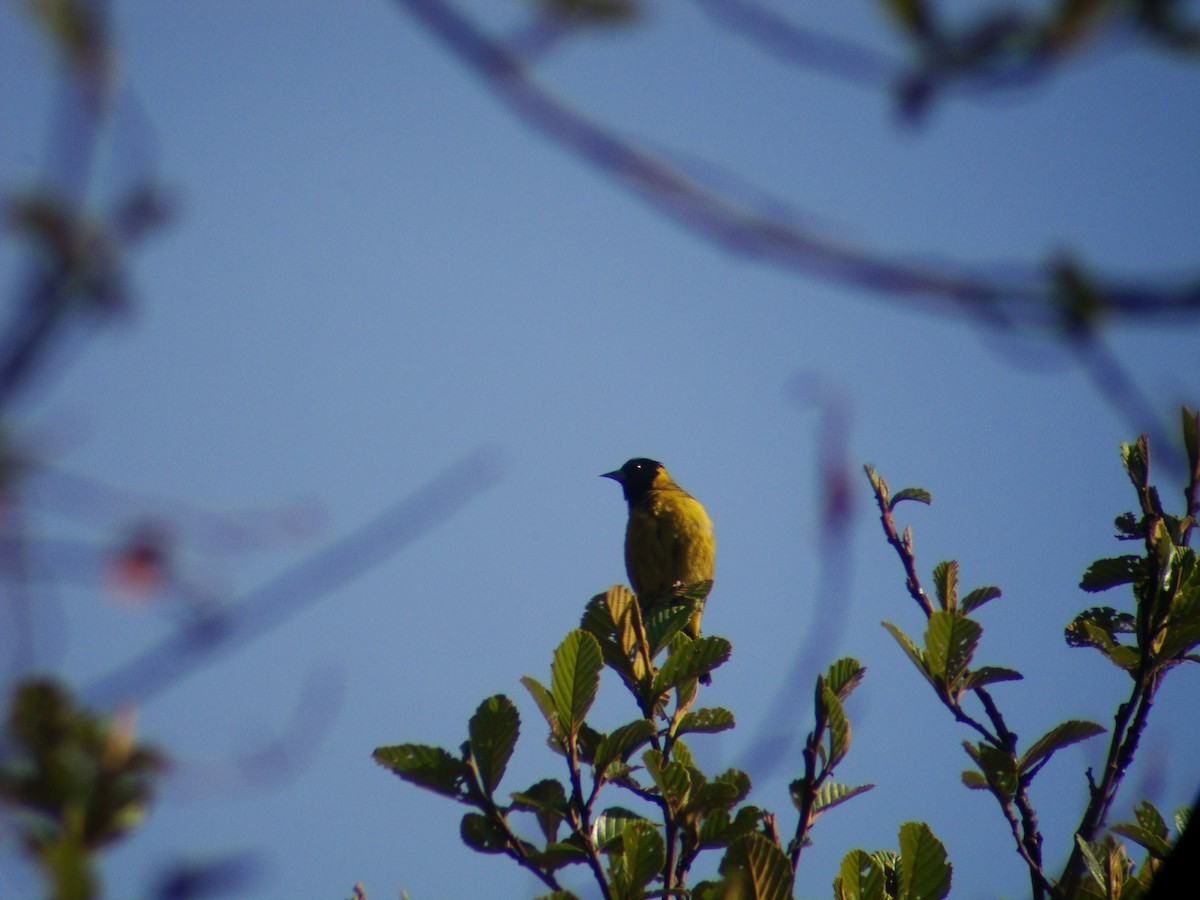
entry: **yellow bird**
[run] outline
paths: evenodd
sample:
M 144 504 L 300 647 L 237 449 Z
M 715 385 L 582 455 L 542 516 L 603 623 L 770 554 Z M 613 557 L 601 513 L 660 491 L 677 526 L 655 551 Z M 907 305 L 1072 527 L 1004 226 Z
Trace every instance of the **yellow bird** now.
M 669 600 L 679 589 L 714 578 L 715 542 L 711 520 L 700 502 L 676 484 L 662 464 L 652 459 L 636 458 L 628 461 L 620 469 L 601 475 L 621 484 L 629 509 L 625 543 L 625 559 L 627 575 L 644 611 Z M 696 612 L 685 629 L 693 639 L 700 635 L 700 612 Z

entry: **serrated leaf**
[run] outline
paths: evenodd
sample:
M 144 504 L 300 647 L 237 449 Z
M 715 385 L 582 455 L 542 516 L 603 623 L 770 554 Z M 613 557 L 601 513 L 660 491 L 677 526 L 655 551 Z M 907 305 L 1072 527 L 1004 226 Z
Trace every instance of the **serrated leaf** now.
M 865 784 L 853 786 L 846 785 L 831 781 L 826 781 L 817 792 L 814 803 L 814 810 L 818 813 L 831 809 L 873 788 L 874 784 Z
M 523 676 L 520 680 L 532 697 L 548 724 L 552 737 L 560 741 L 565 737 L 561 721 L 558 715 L 554 701 L 549 691 L 536 679 L 530 676 Z
M 1130 823 L 1122 823 L 1112 826 L 1111 831 L 1115 833 L 1128 838 L 1143 847 L 1150 855 L 1159 860 L 1163 860 L 1170 853 L 1171 847 L 1168 841 L 1144 827 Z
M 1105 591 L 1119 585 L 1132 583 L 1145 575 L 1143 558 L 1135 555 L 1124 555 L 1119 557 L 1099 559 L 1093 562 L 1084 573 L 1079 585 L 1082 590 L 1092 593 Z
M 957 613 L 936 610 L 929 618 L 925 635 L 925 658 L 932 674 L 944 680 L 947 690 L 952 691 L 963 676 L 970 664 L 982 632 L 980 624 Z
M 494 854 L 503 853 L 507 846 L 506 838 L 498 826 L 487 817 L 479 813 L 469 812 L 463 816 L 460 826 L 460 835 L 466 845 L 479 852 L 487 854 Z
M 938 685 L 932 676 L 923 651 L 918 648 L 915 644 L 900 628 L 887 621 L 881 623 L 889 632 L 905 652 L 921 674 L 937 689 Z
M 622 857 L 628 886 L 639 890 L 644 887 L 662 871 L 666 861 L 666 849 L 663 837 L 652 823 L 644 819 L 631 821 L 626 824 L 622 834 Z
M 1060 749 L 1100 734 L 1105 733 L 1106 729 L 1101 725 L 1085 720 L 1068 720 L 1054 727 L 1030 746 L 1020 759 L 1019 768 L 1022 773 L 1026 773 L 1040 763 L 1043 759 L 1047 759 Z
M 1081 613 L 1065 628 L 1065 638 L 1069 647 L 1095 647 L 1119 667 L 1131 672 L 1140 664 L 1137 649 L 1117 642 L 1116 635 L 1132 633 L 1136 630 L 1136 621 L 1133 615 L 1118 611 L 1110 607 L 1094 607 Z
M 995 683 L 1019 680 L 1023 680 L 1023 675 L 1015 670 L 1003 667 L 983 666 L 975 670 L 971 670 L 964 683 L 964 689 L 969 690 Z
M 833 662 L 825 676 L 825 682 L 843 703 L 861 681 L 865 674 L 866 670 L 855 658 L 845 657 Z
M 681 646 L 666 659 L 654 678 L 652 693 L 659 696 L 676 687 L 684 681 L 696 678 L 713 670 L 722 664 L 729 658 L 731 651 L 731 643 L 724 638 L 712 636 L 699 638 Z
M 693 773 L 693 785 L 687 806 L 688 813 L 706 813 L 714 809 L 731 809 L 740 799 L 736 785 L 718 781 L 703 783 L 697 783 Z
M 892 495 L 888 504 L 888 508 L 894 510 L 897 504 L 903 501 L 913 501 L 929 505 L 932 503 L 932 497 L 929 491 L 925 489 L 917 487 L 908 487 L 901 490 Z
M 697 603 L 685 602 L 657 606 L 644 616 L 644 624 L 652 658 L 657 656 L 687 625 L 692 616 L 700 608 Z
M 731 767 L 713 779 L 713 781 L 733 785 L 736 789 L 736 802 L 740 802 L 747 797 L 753 785 L 748 774 L 742 770 Z
M 888 900 L 885 871 L 877 859 L 872 855 L 861 849 L 854 849 L 843 857 L 834 885 L 834 893 L 836 900 Z
M 937 599 L 942 610 L 952 612 L 956 610 L 958 605 L 958 564 L 956 560 L 940 561 L 934 568 L 933 577 Z
M 406 781 L 445 796 L 457 798 L 462 797 L 462 786 L 469 773 L 467 766 L 459 759 L 440 747 L 416 744 L 403 744 L 376 748 L 372 755 L 377 763 L 389 769 Z
M 691 710 L 683 716 L 675 730 L 675 734 L 680 735 L 691 733 L 718 733 L 735 727 L 734 715 L 729 710 L 718 707 Z
M 512 702 L 504 695 L 498 694 L 484 700 L 469 721 L 469 747 L 485 793 L 490 797 L 499 785 L 519 735 L 519 714 Z
M 984 743 L 976 745 L 968 741 L 963 741 L 964 748 L 979 767 L 984 776 L 989 787 L 1001 800 L 1008 801 L 1014 797 L 1018 788 L 1018 778 L 1016 760 L 1008 752 Z
M 687 802 L 691 788 L 691 780 L 687 767 L 677 761 L 672 761 L 660 769 L 655 780 L 662 796 L 672 811 L 679 811 Z
M 1144 530 L 1143 523 L 1131 512 L 1127 511 L 1115 517 L 1114 524 L 1117 540 L 1130 540 L 1144 537 Z
M 607 603 L 607 593 L 594 595 L 587 603 L 580 622 L 580 627 L 592 634 L 599 640 L 607 639 L 616 640 L 618 635 L 618 626 Z M 609 590 L 617 590 L 617 586 Z M 621 588 L 627 592 L 628 588 Z
M 718 808 L 712 810 L 702 818 L 698 834 L 698 842 L 701 847 L 711 848 L 724 845 L 731 820 L 728 809 Z
M 1103 889 L 1107 882 L 1105 873 L 1090 844 L 1076 833 L 1075 840 L 1085 864 L 1097 887 Z
M 558 827 L 566 818 L 566 792 L 563 784 L 555 779 L 543 779 L 522 792 L 514 792 L 510 795 L 515 809 L 534 813 L 540 828 L 548 844 L 553 843 L 557 840 Z
M 1143 799 L 1135 809 L 1135 816 L 1139 824 L 1148 831 L 1164 839 L 1169 838 L 1169 829 L 1163 816 L 1149 800 Z
M 986 603 L 1003 595 L 998 586 L 984 586 L 973 590 L 963 597 L 960 603 L 960 607 L 963 614 L 968 615 Z
M 619 844 L 627 824 L 637 821 L 648 821 L 643 817 L 632 811 L 622 807 L 609 807 L 593 820 L 592 839 L 596 847 L 602 851 L 608 852 L 610 847 L 621 848 Z
M 720 865 L 720 872 L 734 891 L 741 889 L 744 893 L 732 895 L 764 900 L 791 900 L 794 876 L 788 858 L 779 846 L 760 833 L 750 833 L 736 839 L 729 846 Z
M 678 739 L 673 745 L 671 751 L 673 760 L 690 769 L 696 768 L 695 763 L 690 748 L 682 739 Z
M 1148 486 L 1149 458 L 1149 449 L 1147 436 L 1142 434 L 1134 444 L 1121 443 L 1120 447 L 1122 462 L 1131 482 L 1137 490 Z
M 616 761 L 626 762 L 630 755 L 647 742 L 655 733 L 654 723 L 646 719 L 639 719 L 618 728 L 601 740 L 596 751 L 593 764 L 595 778 L 602 779 L 609 768 Z
M 568 736 L 573 737 L 577 734 L 595 698 L 603 664 L 599 644 L 593 635 L 581 629 L 576 629 L 568 634 L 556 650 L 551 668 L 551 695 L 556 713 L 566 729 Z
M 903 900 L 941 900 L 949 894 L 952 880 L 952 867 L 948 862 L 945 847 L 924 822 L 907 822 L 901 825 L 899 833 L 901 881 L 902 888 L 899 897 Z
M 851 740 L 851 732 L 850 725 L 840 702 L 835 694 L 826 685 L 824 689 L 822 701 L 826 711 L 829 734 L 829 758 L 827 767 L 830 771 L 844 758 L 849 749 Z

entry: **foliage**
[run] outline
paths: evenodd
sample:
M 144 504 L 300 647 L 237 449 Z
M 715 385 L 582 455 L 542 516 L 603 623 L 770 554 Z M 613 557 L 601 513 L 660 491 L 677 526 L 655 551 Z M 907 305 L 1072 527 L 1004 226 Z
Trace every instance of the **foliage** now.
M 94 897 L 97 885 L 92 863 L 93 853 L 126 834 L 143 821 L 165 761 L 156 749 L 136 743 L 131 722 L 119 718 L 110 722 L 79 706 L 53 681 L 31 680 L 17 686 L 6 722 L 7 738 L 0 760 L 0 798 L 13 814 L 18 838 L 60 900 Z
M 789 897 L 802 849 L 818 816 L 868 790 L 872 785 L 844 786 L 831 778 L 850 748 L 851 734 L 843 703 L 863 678 L 864 668 L 851 658 L 838 660 L 815 684 L 816 723 L 804 747 L 804 773 L 792 783 L 790 794 L 799 814 L 795 831 L 786 848 L 779 837 L 775 816 L 745 802 L 751 786 L 749 775 L 737 769 L 708 774 L 699 767 L 683 737 L 721 732 L 735 727 L 733 714 L 724 708 L 696 707 L 701 678 L 727 661 L 731 645 L 721 637 L 690 638 L 683 628 L 712 588 L 708 582 L 690 587 L 675 605 L 660 606 L 644 618 L 637 598 L 624 586 L 615 586 L 588 601 L 579 628 L 568 634 L 553 654 L 549 686 L 532 677 L 521 679 L 546 722 L 550 748 L 562 757 L 566 779 L 548 777 L 502 798 L 497 791 L 521 729 L 517 708 L 502 694 L 484 700 L 468 724 L 468 737 L 457 754 L 438 747 L 407 744 L 376 748 L 374 759 L 406 781 L 470 806 L 460 825 L 463 842 L 478 852 L 505 855 L 537 875 L 556 896 L 569 896 L 559 881 L 559 869 L 573 865 L 586 866 L 605 897 L 634 898 L 684 892 L 694 863 L 706 851 L 721 852 L 718 879 L 696 884 L 692 897 Z M 589 720 L 604 669 L 619 677 L 637 714 L 604 732 Z M 531 816 L 540 835 L 535 841 L 522 837 L 516 814 Z M 621 806 L 601 798 L 618 794 Z
M 1147 436 L 1121 446 L 1122 462 L 1136 494 L 1138 510 L 1117 516 L 1117 540 L 1142 542 L 1142 553 L 1097 560 L 1085 571 L 1079 586 L 1089 593 L 1130 585 L 1134 611 L 1099 606 L 1082 611 L 1065 627 L 1068 646 L 1094 648 L 1133 680 L 1128 698 L 1118 706 L 1100 781 L 1088 770 L 1089 802 L 1080 820 L 1065 868 L 1056 880 L 1045 871 L 1042 853 L 1043 838 L 1029 793 L 1030 783 L 1058 750 L 1106 732 L 1098 723 L 1073 719 L 1058 724 L 1021 751 L 988 687 L 994 683 L 1022 679 L 1021 673 L 1002 667 L 972 665 L 984 628 L 969 614 L 1001 594 L 997 587 L 980 587 L 959 599 L 957 561 L 941 561 L 933 571 L 936 605 L 922 587 L 916 570 L 911 530 L 898 533 L 892 513 L 900 500 L 932 501 L 928 491 L 910 487 L 891 495 L 887 481 L 866 466 L 885 533 L 905 568 L 908 592 L 924 612 L 927 627 L 920 645 L 895 624 L 883 623 L 944 706 L 980 739 L 963 743 L 973 765 L 961 775 L 966 787 L 991 793 L 1009 825 L 1019 854 L 1029 869 L 1033 897 L 1142 896 L 1148 889 L 1157 865 L 1169 851 L 1168 831 L 1161 815 L 1145 800 L 1138 808 L 1138 823 L 1113 826 L 1111 834 L 1097 840 L 1135 753 L 1157 690 L 1168 671 L 1186 661 L 1200 662 L 1200 572 L 1195 551 L 1188 545 L 1197 518 L 1200 477 L 1200 414 L 1184 406 L 1181 418 L 1188 482 L 1184 490 L 1185 510 L 1178 516 L 1166 512 L 1150 479 L 1150 448 Z M 1125 848 L 1113 835 L 1124 836 L 1147 850 L 1147 860 L 1136 872 Z M 983 714 L 968 713 L 963 701 L 976 699 Z
M 479 705 L 458 753 L 418 743 L 379 747 L 373 757 L 404 780 L 467 805 L 460 828 L 463 841 L 478 853 L 506 855 L 535 874 L 558 897 L 571 897 L 558 878 L 566 866 L 585 866 L 606 899 L 657 896 L 788 898 L 817 817 L 874 787 L 839 783 L 832 777 L 851 747 L 851 727 L 843 705 L 866 673 L 859 661 L 843 657 L 817 678 L 813 697 L 814 723 L 801 752 L 802 771 L 789 787 L 798 816 L 791 838 L 782 842 L 776 815 L 746 803 L 751 777 L 735 768 L 716 775 L 700 770 L 684 737 L 733 729 L 734 715 L 727 709 L 696 707 L 701 678 L 730 658 L 730 642 L 715 636 L 693 639 L 682 629 L 712 587 L 706 581 L 645 616 L 637 596 L 619 585 L 587 602 L 580 627 L 568 634 L 553 654 L 549 686 L 531 676 L 521 679 L 549 728 L 549 745 L 564 761 L 566 779 L 548 777 L 503 798 L 498 790 L 520 735 L 520 715 L 510 699 L 498 694 Z M 975 734 L 963 746 L 972 765 L 961 774 L 965 787 L 990 794 L 1006 821 L 1036 898 L 1145 897 L 1173 843 L 1169 827 L 1152 803 L 1141 801 L 1134 820 L 1100 833 L 1134 753 L 1161 678 L 1182 662 L 1200 660 L 1200 570 L 1188 541 L 1195 523 L 1200 480 L 1200 415 L 1184 407 L 1183 432 L 1189 471 L 1183 515 L 1168 515 L 1150 483 L 1149 440 L 1122 446 L 1122 457 L 1141 511 L 1117 517 L 1118 540 L 1141 540 L 1144 552 L 1096 561 L 1085 571 L 1080 588 L 1091 593 L 1129 584 L 1134 612 L 1107 607 L 1083 611 L 1065 629 L 1069 645 L 1094 648 L 1132 678 L 1131 695 L 1118 708 L 1100 781 L 1088 774 L 1090 793 L 1063 873 L 1054 878 L 1043 864 L 1043 836 L 1029 787 L 1059 750 L 1106 733 L 1104 725 L 1068 718 L 1022 747 L 989 689 L 1024 677 L 1013 668 L 975 663 L 984 629 L 976 614 L 1002 593 L 990 584 L 962 593 L 958 562 L 949 559 L 934 566 L 932 596 L 921 586 L 910 527 L 898 532 L 893 513 L 905 499 L 931 505 L 932 494 L 918 487 L 892 493 L 885 479 L 866 466 L 885 534 L 904 566 L 907 590 L 924 615 L 925 628 L 919 642 L 897 624 L 883 622 L 942 706 Z M 899 851 L 852 850 L 845 856 L 833 884 L 834 898 L 943 898 L 950 892 L 953 871 L 944 847 L 925 823 L 905 822 L 898 832 Z M 592 724 L 592 709 L 605 668 L 617 675 L 637 713 L 606 732 Z M 707 851 L 721 853 L 717 878 L 687 887 L 693 865 Z M 533 817 L 539 838 L 523 838 L 517 814 Z M 1145 860 L 1135 866 L 1121 837 L 1145 850 Z M 601 796 L 621 792 L 622 805 L 601 805 Z

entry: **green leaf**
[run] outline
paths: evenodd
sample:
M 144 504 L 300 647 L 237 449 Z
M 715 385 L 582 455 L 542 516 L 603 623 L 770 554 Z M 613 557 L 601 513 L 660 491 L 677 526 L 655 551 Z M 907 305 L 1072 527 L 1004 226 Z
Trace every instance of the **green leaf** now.
M 956 560 L 940 561 L 935 567 L 933 573 L 936 594 L 942 611 L 954 612 L 958 605 L 958 564 Z
M 465 844 L 478 852 L 489 854 L 503 853 L 508 845 L 504 834 L 497 825 L 484 815 L 472 811 L 463 816 L 460 826 L 460 834 Z
M 1118 643 L 1116 635 L 1134 633 L 1136 629 L 1136 621 L 1133 615 L 1118 611 L 1110 607 L 1095 607 L 1081 613 L 1065 628 L 1065 639 L 1069 647 L 1094 647 L 1116 665 L 1128 672 L 1133 672 L 1139 664 L 1140 657 L 1136 648 Z
M 834 883 L 834 895 L 837 900 L 889 900 L 886 890 L 886 876 L 883 868 L 874 856 L 861 849 L 854 849 L 844 856 Z
M 897 504 L 903 501 L 907 500 L 919 502 L 928 505 L 932 504 L 932 497 L 929 491 L 922 488 L 912 487 L 907 487 L 893 494 L 888 504 L 888 508 L 894 510 Z
M 829 757 L 827 769 L 832 770 L 845 756 L 849 749 L 851 740 L 851 731 L 849 721 L 845 714 L 841 703 L 834 692 L 825 685 L 821 704 L 825 707 L 829 732 Z
M 624 762 L 628 760 L 631 754 L 647 742 L 655 733 L 654 723 L 646 719 L 639 719 L 618 728 L 601 740 L 595 754 L 593 766 L 596 779 L 603 779 L 610 766 L 617 761 Z
M 740 889 L 744 892 L 731 895 L 741 896 L 758 900 L 791 900 L 794 876 L 788 858 L 779 846 L 760 833 L 750 833 L 738 838 L 730 844 L 720 865 L 720 873 L 735 892 Z
M 620 843 L 626 826 L 632 822 L 649 822 L 645 818 L 632 811 L 622 807 L 609 807 L 593 820 L 592 837 L 595 846 L 600 850 L 608 852 L 610 848 L 620 849 Z
M 483 700 L 469 723 L 469 746 L 485 793 L 490 797 L 498 787 L 514 748 L 519 734 L 519 714 L 513 703 L 504 695 L 498 694 Z
M 512 792 L 513 809 L 534 813 L 540 828 L 548 844 L 556 842 L 559 825 L 566 819 L 567 803 L 565 787 L 555 779 L 543 779 L 522 792 Z
M 690 711 L 683 716 L 675 730 L 675 734 L 680 735 L 691 733 L 718 733 L 735 727 L 734 715 L 728 710 L 720 707 L 713 708 L 702 708 Z
M 1119 585 L 1131 583 L 1146 575 L 1142 557 L 1135 555 L 1124 555 L 1119 557 L 1099 559 L 1093 562 L 1084 573 L 1079 586 L 1085 591 L 1093 593 L 1104 591 Z
M 902 888 L 899 897 L 903 900 L 941 900 L 949 894 L 952 878 L 952 867 L 948 862 L 945 847 L 924 822 L 906 822 L 900 827 L 899 836 L 901 879 Z
M 536 679 L 530 676 L 523 676 L 520 680 L 532 697 L 548 724 L 552 738 L 560 742 L 564 739 L 565 735 L 550 692 Z
M 717 808 L 704 815 L 698 833 L 698 842 L 701 847 L 708 848 L 723 846 L 728 842 L 727 833 L 730 826 L 731 818 L 728 809 Z
M 711 636 L 696 639 L 680 647 L 666 659 L 654 678 L 652 692 L 656 695 L 660 696 L 685 681 L 696 678 L 711 671 L 721 665 L 729 658 L 731 651 L 731 643 L 724 638 Z
M 994 586 L 984 586 L 971 591 L 961 600 L 960 607 L 963 614 L 968 615 L 986 603 L 1001 596 L 1001 588 Z
M 652 658 L 656 656 L 669 645 L 674 637 L 685 628 L 692 616 L 700 607 L 697 602 L 675 602 L 668 604 L 655 606 L 643 619 Z
M 814 810 L 819 813 L 835 807 L 873 788 L 874 784 L 865 784 L 853 786 L 846 785 L 831 781 L 826 781 L 817 792 L 814 804 Z
M 714 782 L 729 784 L 736 788 L 736 802 L 742 802 L 748 795 L 752 786 L 751 779 L 747 773 L 739 769 L 732 767 L 714 778 Z
M 977 745 L 964 740 L 964 748 L 980 768 L 990 789 L 1002 800 L 1009 801 L 1015 796 L 1018 788 L 1017 762 L 1012 755 L 1005 751 L 982 742 Z
M 1112 826 L 1111 831 L 1115 833 L 1128 838 L 1146 849 L 1151 856 L 1159 860 L 1164 860 L 1171 850 L 1170 843 L 1164 838 L 1141 826 L 1130 823 L 1122 823 Z
M 988 783 L 986 778 L 981 772 L 971 769 L 963 771 L 961 775 L 962 782 L 968 789 L 977 790 L 985 790 L 989 789 Z
M 980 624 L 957 613 L 936 610 L 929 619 L 925 635 L 925 656 L 932 674 L 944 680 L 947 690 L 952 691 L 965 673 L 971 662 L 982 631 Z
M 722 809 L 729 810 L 741 799 L 737 786 L 726 782 L 716 781 L 704 783 L 698 783 L 694 776 L 698 770 L 693 773 L 693 786 L 687 806 L 689 813 L 706 813 L 715 809 Z
M 1135 817 L 1141 826 L 1152 833 L 1164 839 L 1169 838 L 1169 829 L 1163 816 L 1149 800 L 1143 799 L 1135 809 Z
M 1135 444 L 1121 443 L 1120 448 L 1123 465 L 1135 489 L 1148 488 L 1149 458 L 1148 438 L 1142 434 Z
M 837 695 L 838 699 L 844 702 L 861 681 L 865 674 L 866 670 L 855 658 L 845 657 L 838 660 L 831 665 L 825 677 L 826 684 Z
M 1061 749 L 1105 732 L 1104 726 L 1085 720 L 1068 720 L 1056 726 L 1032 744 L 1020 758 L 1019 767 L 1022 774 L 1026 773 Z
M 935 689 L 939 686 L 931 674 L 924 652 L 916 646 L 914 642 L 897 626 L 886 621 L 881 623 L 889 632 L 909 657 L 918 670 Z
M 672 761 L 659 769 L 654 777 L 656 783 L 662 796 L 672 811 L 679 811 L 687 802 L 691 788 L 691 780 L 687 767 L 676 761 Z
M 532 858 L 536 859 L 539 865 L 551 872 L 568 864 L 581 864 L 587 862 L 589 855 L 575 835 L 566 840 L 550 843 L 540 852 L 535 851 L 529 854 Z
M 656 827 L 647 819 L 628 821 L 622 833 L 622 844 L 624 868 L 629 886 L 638 889 L 645 887 L 662 871 L 666 861 L 666 851 L 664 839 Z
M 983 666 L 975 670 L 971 670 L 964 683 L 964 689 L 969 690 L 995 683 L 1009 681 L 1022 680 L 1024 675 L 1014 670 L 1002 667 Z
M 574 737 L 578 732 L 595 698 L 603 663 L 599 644 L 593 635 L 581 629 L 576 629 L 568 634 L 556 650 L 551 668 L 551 695 L 558 718 L 564 725 L 569 737 Z
M 1187 828 L 1191 815 L 1191 809 L 1187 807 L 1181 807 L 1175 811 L 1172 818 L 1177 835 L 1181 835 Z
M 445 796 L 460 799 L 463 795 L 463 785 L 469 773 L 467 765 L 440 747 L 416 744 L 402 744 L 376 748 L 372 755 L 377 763 L 389 769 L 406 781 Z
M 1092 845 L 1076 833 L 1075 840 L 1089 873 L 1094 881 L 1096 886 L 1102 889 L 1106 886 L 1107 880 L 1104 869 L 1094 853 Z

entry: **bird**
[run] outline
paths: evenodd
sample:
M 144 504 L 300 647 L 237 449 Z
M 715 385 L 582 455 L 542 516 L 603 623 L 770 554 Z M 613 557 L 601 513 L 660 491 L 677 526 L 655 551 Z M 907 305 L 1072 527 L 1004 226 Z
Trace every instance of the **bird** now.
M 601 475 L 621 484 L 628 507 L 628 519 L 625 538 L 625 564 L 630 583 L 644 612 L 668 601 L 681 589 L 713 578 L 715 559 L 715 541 L 712 523 L 703 505 L 674 481 L 662 463 L 648 458 L 629 459 L 620 469 Z M 700 610 L 691 617 L 684 631 L 694 639 L 700 636 Z

